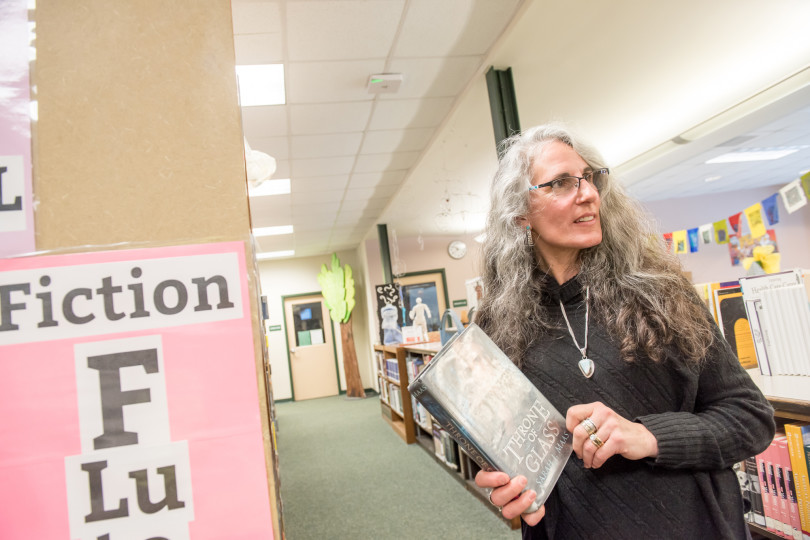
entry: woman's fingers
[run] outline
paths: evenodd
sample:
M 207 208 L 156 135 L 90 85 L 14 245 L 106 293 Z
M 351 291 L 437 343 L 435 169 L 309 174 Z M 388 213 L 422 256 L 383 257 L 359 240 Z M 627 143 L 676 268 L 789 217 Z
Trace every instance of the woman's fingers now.
M 496 488 L 508 483 L 510 480 L 509 476 L 505 473 L 498 471 L 493 471 L 489 472 L 481 470 L 476 475 L 475 482 L 478 487 L 485 488 Z

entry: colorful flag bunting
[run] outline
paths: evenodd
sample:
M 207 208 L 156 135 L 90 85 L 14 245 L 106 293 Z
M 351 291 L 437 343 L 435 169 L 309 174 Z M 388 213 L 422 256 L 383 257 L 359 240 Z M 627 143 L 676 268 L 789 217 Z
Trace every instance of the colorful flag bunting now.
M 720 244 L 724 244 L 728 243 L 728 232 L 727 223 L 725 219 L 713 223 L 715 238 L 716 243 Z
M 761 201 L 762 206 L 767 217 L 768 221 L 771 226 L 779 222 L 779 215 L 777 201 L 778 193 L 774 193 L 774 194 L 767 198 Z
M 731 227 L 735 234 L 739 234 L 740 230 L 739 229 L 742 212 L 738 213 L 728 217 L 728 221 Z
M 667 246 L 668 251 L 672 251 L 673 247 L 673 237 L 672 233 L 665 233 L 664 232 L 663 237 Z
M 700 240 L 703 244 L 707 244 L 712 243 L 713 231 L 713 225 L 711 223 L 700 226 L 698 229 Z
M 689 252 L 693 253 L 698 251 L 699 238 L 698 233 L 698 228 L 692 228 L 687 231 L 689 247 Z
M 800 179 L 804 190 L 805 196 L 810 199 L 810 171 L 802 175 Z
M 797 179 L 782 187 L 779 191 L 784 205 L 789 214 L 801 208 L 807 204 L 807 199 L 800 179 Z
M 679 231 L 673 231 L 672 235 L 675 248 L 675 253 L 681 254 L 688 252 L 687 247 L 687 230 L 681 230 Z
M 744 210 L 748 223 L 751 234 L 754 239 L 758 238 L 766 234 L 766 228 L 763 222 L 762 215 L 762 205 L 759 203 L 755 203 Z

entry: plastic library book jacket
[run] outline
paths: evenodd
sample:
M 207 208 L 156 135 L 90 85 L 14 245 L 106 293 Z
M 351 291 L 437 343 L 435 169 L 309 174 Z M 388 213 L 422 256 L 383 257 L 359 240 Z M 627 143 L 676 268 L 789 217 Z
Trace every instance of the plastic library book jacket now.
M 504 471 L 511 477 L 522 475 L 528 479 L 526 489 L 534 489 L 538 497 L 527 512 L 536 511 L 547 499 L 572 452 L 572 434 L 566 430 L 565 419 L 484 332 L 473 322 L 449 340 L 408 387 L 413 397 L 423 404 L 433 417 L 484 471 Z

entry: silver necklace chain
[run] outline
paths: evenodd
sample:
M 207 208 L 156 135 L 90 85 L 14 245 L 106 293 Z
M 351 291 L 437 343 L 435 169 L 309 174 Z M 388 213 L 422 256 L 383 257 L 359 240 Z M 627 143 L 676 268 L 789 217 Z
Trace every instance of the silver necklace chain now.
M 581 352 L 583 360 L 587 359 L 588 336 L 589 314 L 589 287 L 586 287 L 586 303 L 585 330 L 584 347 L 580 347 L 577 341 L 569 321 L 567 317 L 564 305 L 560 298 L 560 302 L 561 310 L 571 336 L 577 348 Z

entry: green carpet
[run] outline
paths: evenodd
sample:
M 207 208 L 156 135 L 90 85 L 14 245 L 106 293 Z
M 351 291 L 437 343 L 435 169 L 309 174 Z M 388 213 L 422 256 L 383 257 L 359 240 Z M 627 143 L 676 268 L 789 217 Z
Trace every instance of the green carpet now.
M 407 445 L 381 417 L 379 400 L 375 395 L 358 401 L 341 396 L 296 402 L 284 402 L 276 405 L 281 494 L 286 540 L 335 539 L 436 539 L 440 538 L 493 539 L 520 539 L 520 532 L 513 530 L 457 481 L 418 444 Z

